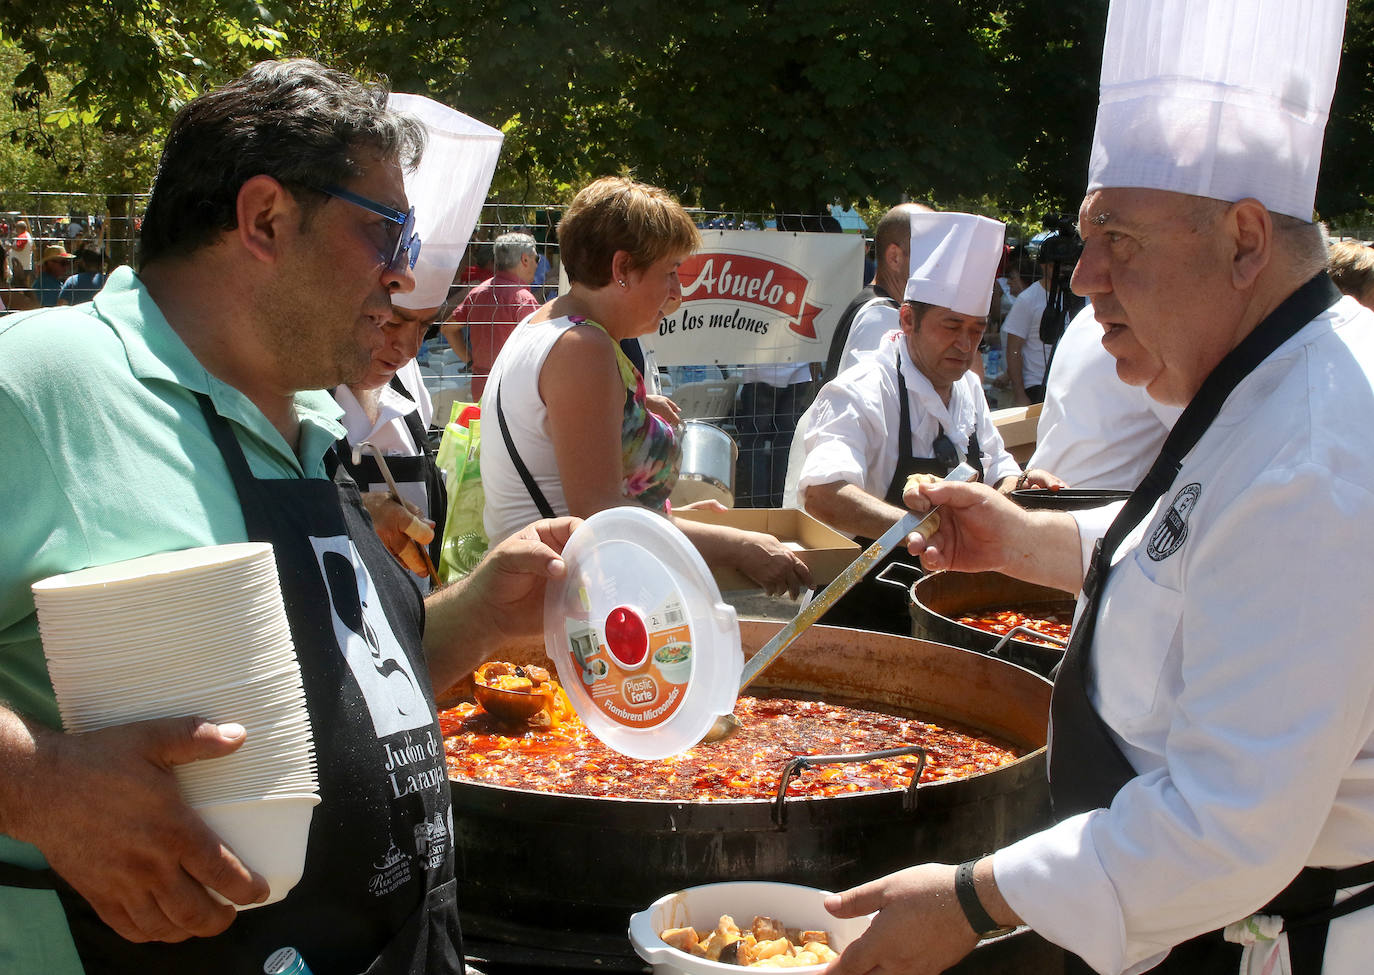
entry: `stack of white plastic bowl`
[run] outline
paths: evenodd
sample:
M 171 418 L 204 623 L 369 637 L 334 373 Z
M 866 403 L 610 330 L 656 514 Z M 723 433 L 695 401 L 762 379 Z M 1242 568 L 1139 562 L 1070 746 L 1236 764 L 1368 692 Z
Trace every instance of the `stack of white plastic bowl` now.
M 217 723 L 234 722 L 247 728 L 245 744 L 228 756 L 176 766 L 175 771 L 183 796 L 246 864 L 269 879 L 269 904 L 282 898 L 301 877 L 312 810 L 319 800 L 313 738 L 299 665 L 290 634 L 271 546 L 263 543 L 240 543 L 169 552 L 55 576 L 33 584 L 40 634 L 65 731 L 77 734 L 141 720 L 195 715 Z

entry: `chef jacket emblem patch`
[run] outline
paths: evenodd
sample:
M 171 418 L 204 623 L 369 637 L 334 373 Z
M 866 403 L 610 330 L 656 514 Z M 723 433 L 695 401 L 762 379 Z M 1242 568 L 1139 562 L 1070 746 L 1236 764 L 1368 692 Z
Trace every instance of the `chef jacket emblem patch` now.
M 1188 516 L 1195 505 L 1201 489 L 1200 483 L 1193 482 L 1183 487 L 1175 497 L 1151 536 L 1147 548 L 1147 553 L 1153 561 L 1161 561 L 1173 554 L 1182 546 L 1188 534 Z

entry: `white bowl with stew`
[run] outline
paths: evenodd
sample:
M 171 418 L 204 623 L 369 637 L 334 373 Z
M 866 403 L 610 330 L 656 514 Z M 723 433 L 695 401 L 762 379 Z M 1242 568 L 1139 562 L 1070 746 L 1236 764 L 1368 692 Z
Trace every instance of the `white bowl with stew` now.
M 790 929 L 827 931 L 831 948 L 838 953 L 867 930 L 873 915 L 847 919 L 836 918 L 825 909 L 824 900 L 831 892 L 806 886 L 766 881 L 735 881 L 697 886 L 665 895 L 630 918 L 629 938 L 637 954 L 652 966 L 656 975 L 701 975 L 742 971 L 740 966 L 702 958 L 669 946 L 658 936 L 665 930 L 687 927 L 708 932 L 716 927 L 722 915 L 730 915 L 741 929 L 747 931 L 756 915 L 771 917 Z M 786 969 L 795 972 L 821 972 L 824 964 Z

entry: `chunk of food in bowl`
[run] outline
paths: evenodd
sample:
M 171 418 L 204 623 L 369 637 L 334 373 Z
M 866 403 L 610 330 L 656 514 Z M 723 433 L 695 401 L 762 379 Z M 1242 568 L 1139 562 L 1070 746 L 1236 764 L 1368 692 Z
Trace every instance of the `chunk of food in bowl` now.
M 708 932 L 686 927 L 667 929 L 660 933 L 662 940 L 672 948 L 700 958 L 743 967 L 797 967 L 826 964 L 838 956 L 829 945 L 829 935 L 825 931 L 789 929 L 776 919 L 761 915 L 755 916 L 748 931 L 742 931 L 731 915 L 720 915 L 717 926 Z
M 486 711 L 495 717 L 512 722 L 528 722 L 532 727 L 541 728 L 555 727 L 574 712 L 571 704 L 562 688 L 543 666 L 518 665 L 503 661 L 491 661 L 480 666 L 473 674 L 475 701 Z

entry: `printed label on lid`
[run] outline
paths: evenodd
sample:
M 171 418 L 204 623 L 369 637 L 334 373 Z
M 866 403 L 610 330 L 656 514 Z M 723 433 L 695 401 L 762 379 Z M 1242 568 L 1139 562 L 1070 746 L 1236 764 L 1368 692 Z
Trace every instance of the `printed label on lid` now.
M 581 668 L 581 677 L 597 710 L 616 724 L 628 728 L 650 728 L 663 723 L 675 714 L 685 699 L 694 664 L 690 626 L 682 603 L 675 595 L 647 614 L 632 613 L 634 620 L 641 621 L 647 649 L 640 653 L 613 653 L 607 642 L 606 627 L 625 627 L 627 618 L 620 608 L 610 614 L 602 628 L 589 621 L 566 618 L 566 627 L 573 656 Z M 626 639 L 623 633 L 612 633 L 612 640 L 619 645 Z M 638 644 L 638 634 L 631 625 L 632 642 Z M 621 662 L 626 655 L 635 663 Z

